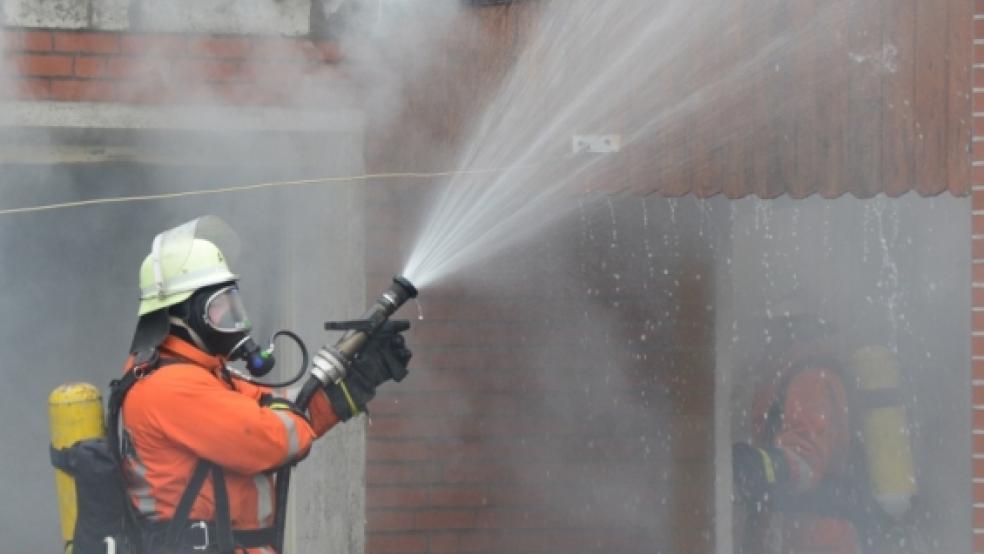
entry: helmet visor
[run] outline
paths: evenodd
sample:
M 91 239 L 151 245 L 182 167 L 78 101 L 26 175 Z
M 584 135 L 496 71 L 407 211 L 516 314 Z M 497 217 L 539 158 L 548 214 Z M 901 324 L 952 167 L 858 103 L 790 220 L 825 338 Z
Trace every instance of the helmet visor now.
M 209 297 L 205 304 L 204 321 L 216 331 L 227 333 L 240 332 L 248 332 L 252 327 L 237 287 L 234 284 L 219 290 Z
M 207 241 L 217 248 L 224 258 L 222 263 L 228 274 L 227 265 L 233 263 L 239 249 L 238 235 L 217 216 L 204 216 L 156 235 L 152 244 L 151 257 L 154 272 L 153 283 L 146 286 L 142 284 L 141 298 L 149 298 L 183 292 L 190 292 L 207 284 L 215 284 L 201 282 L 201 276 L 189 275 L 179 272 L 175 268 L 183 268 L 191 255 L 199 239 Z

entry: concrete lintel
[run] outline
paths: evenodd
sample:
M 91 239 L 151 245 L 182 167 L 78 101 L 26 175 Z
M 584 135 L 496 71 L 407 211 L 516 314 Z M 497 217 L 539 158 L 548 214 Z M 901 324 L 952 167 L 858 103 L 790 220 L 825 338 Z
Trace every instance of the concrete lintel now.
M 35 0 L 3 0 L 4 21 L 6 25 L 15 27 L 76 29 L 122 30 L 128 28 L 129 24 L 128 12 L 129 8 L 129 0 L 49 0 L 42 2 Z
M 307 35 L 310 31 L 311 0 L 169 0 L 165 1 L 142 1 L 139 6 L 139 22 L 134 22 L 142 29 L 153 31 L 176 32 L 196 32 L 250 34 L 271 34 L 291 36 Z
M 329 133 L 362 133 L 364 125 L 363 111 L 351 108 L 339 108 L 328 111 L 270 107 L 202 107 L 133 105 L 110 103 L 21 101 L 0 104 L 0 127 L 24 127 L 172 130 L 237 131 L 269 131 Z

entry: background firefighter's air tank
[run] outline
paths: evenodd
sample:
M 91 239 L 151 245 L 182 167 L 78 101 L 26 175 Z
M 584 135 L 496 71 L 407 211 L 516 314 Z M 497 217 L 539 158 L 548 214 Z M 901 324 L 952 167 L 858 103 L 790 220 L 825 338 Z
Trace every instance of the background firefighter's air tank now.
M 51 440 L 51 445 L 56 449 L 68 448 L 78 441 L 105 436 L 102 401 L 99 388 L 87 383 L 74 383 L 59 386 L 49 395 L 49 413 Z M 72 477 L 63 471 L 56 469 L 55 474 L 62 537 L 66 552 L 71 552 L 71 545 L 77 514 L 75 482 Z
M 906 513 L 917 490 L 911 443 L 906 410 L 900 394 L 900 370 L 895 356 L 884 346 L 868 346 L 859 349 L 852 355 L 851 365 L 857 379 L 860 430 L 863 443 L 869 480 L 875 498 L 886 512 L 899 518 Z

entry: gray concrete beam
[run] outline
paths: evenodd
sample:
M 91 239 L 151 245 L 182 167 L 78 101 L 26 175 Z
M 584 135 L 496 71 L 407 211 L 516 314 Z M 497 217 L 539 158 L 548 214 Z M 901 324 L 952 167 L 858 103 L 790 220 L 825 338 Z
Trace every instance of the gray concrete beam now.
M 3 0 L 4 23 L 9 26 L 35 28 L 118 30 L 126 29 L 129 25 L 128 16 L 129 0 Z
M 326 110 L 247 106 L 240 107 L 220 106 L 197 107 L 189 106 L 153 106 L 110 103 L 25 101 L 0 103 L 0 127 L 40 127 L 63 128 L 214 130 L 233 131 L 283 131 L 316 132 L 329 131 L 333 133 L 361 132 L 364 125 L 364 114 L 360 109 L 340 107 Z
M 134 27 L 149 31 L 251 34 L 270 34 L 288 36 L 307 35 L 310 31 L 311 0 L 169 0 L 165 1 L 143 1 L 139 7 L 139 21 L 134 21 Z

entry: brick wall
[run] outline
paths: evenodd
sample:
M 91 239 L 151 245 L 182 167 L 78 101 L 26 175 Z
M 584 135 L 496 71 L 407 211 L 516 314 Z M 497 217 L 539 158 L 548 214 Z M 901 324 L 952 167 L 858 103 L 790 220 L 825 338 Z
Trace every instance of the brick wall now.
M 586 207 L 582 216 L 528 241 L 499 259 L 476 263 L 448 282 L 422 291 L 420 302 L 425 320 L 416 320 L 409 339 L 416 352 L 409 380 L 383 388 L 372 406 L 367 457 L 367 551 L 372 553 L 533 552 L 711 552 L 713 548 L 713 321 L 712 234 L 697 237 L 702 224 L 694 199 L 681 202 L 672 218 L 673 201 L 630 199 Z M 426 212 L 418 184 L 369 186 L 369 293 L 378 293 L 401 267 L 418 215 Z M 414 304 L 404 307 L 403 316 L 416 317 Z M 648 229 L 641 211 L 648 210 Z
M 340 57 L 336 43 L 306 39 L 246 36 L 222 36 L 202 34 L 149 34 L 145 33 L 7 29 L 1 34 L 6 57 L 0 89 L 5 99 L 30 100 L 118 102 L 145 104 L 200 104 L 315 105 L 327 102 L 328 81 L 339 81 L 336 65 Z
M 972 317 L 972 397 L 973 413 L 972 426 L 973 442 L 972 446 L 973 500 L 974 553 L 984 553 L 984 1 L 976 0 L 974 29 L 973 114 L 974 143 L 972 177 Z

